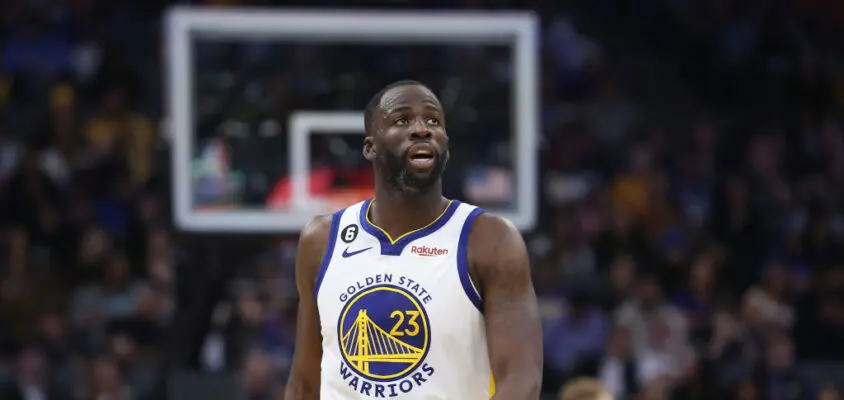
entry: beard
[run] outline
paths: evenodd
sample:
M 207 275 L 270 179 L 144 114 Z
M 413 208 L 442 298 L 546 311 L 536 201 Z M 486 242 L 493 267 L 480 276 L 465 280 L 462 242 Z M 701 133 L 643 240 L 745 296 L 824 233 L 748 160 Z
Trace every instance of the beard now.
M 415 173 L 410 170 L 408 166 L 409 162 L 406 152 L 399 155 L 386 151 L 378 154 L 376 158 L 376 169 L 380 170 L 384 176 L 388 185 L 406 194 L 422 194 L 427 193 L 437 186 L 446 167 L 448 159 L 448 152 L 443 153 L 437 152 L 435 157 L 433 169 L 426 173 Z

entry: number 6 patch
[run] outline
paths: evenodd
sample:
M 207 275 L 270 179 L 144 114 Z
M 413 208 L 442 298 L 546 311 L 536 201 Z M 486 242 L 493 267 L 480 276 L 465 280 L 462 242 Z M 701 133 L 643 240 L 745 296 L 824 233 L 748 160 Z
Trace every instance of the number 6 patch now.
M 342 229 L 340 236 L 343 242 L 350 243 L 354 241 L 358 235 L 359 229 L 358 225 L 353 224 L 347 226 Z

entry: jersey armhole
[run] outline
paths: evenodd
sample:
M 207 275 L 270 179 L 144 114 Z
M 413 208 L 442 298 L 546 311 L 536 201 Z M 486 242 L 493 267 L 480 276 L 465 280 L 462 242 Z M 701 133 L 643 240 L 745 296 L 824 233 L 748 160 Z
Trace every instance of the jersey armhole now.
M 336 211 L 332 216 L 329 235 L 325 250 L 318 272 L 315 283 L 314 294 L 315 299 L 318 298 L 319 289 L 326 273 L 335 249 L 340 221 L 343 214 L 344 210 Z
M 467 254 L 468 250 L 469 235 L 474 221 L 476 217 L 484 212 L 484 209 L 476 208 L 469 213 L 464 223 L 460 235 L 458 244 L 457 265 L 459 278 L 463 289 L 466 295 L 479 312 L 483 313 L 483 305 L 481 297 L 477 288 L 471 277 L 470 272 Z

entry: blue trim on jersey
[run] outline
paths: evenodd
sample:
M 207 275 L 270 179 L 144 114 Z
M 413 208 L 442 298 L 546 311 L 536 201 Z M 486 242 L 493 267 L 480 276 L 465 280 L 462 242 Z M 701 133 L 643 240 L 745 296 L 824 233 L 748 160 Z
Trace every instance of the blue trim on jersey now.
M 319 268 L 315 283 L 314 294 L 316 299 L 318 296 L 319 290 L 334 252 L 338 234 L 340 223 L 344 210 L 340 210 L 332 214 L 330 231 L 326 249 Z
M 467 255 L 469 236 L 473 223 L 476 217 L 484 212 L 484 209 L 476 208 L 467 217 L 461 231 L 458 244 L 457 265 L 458 273 L 460 281 L 465 293 L 469 299 L 482 314 L 483 312 L 483 302 L 476 288 L 472 283 Z
M 374 199 L 368 199 L 362 204 L 360 212 L 360 221 L 361 225 L 366 232 L 378 239 L 382 255 L 399 256 L 407 245 L 414 241 L 434 233 L 448 222 L 459 206 L 460 202 L 456 200 L 451 200 L 440 216 L 425 227 L 406 233 L 394 239 L 383 229 L 370 221 L 369 216 L 369 210 Z

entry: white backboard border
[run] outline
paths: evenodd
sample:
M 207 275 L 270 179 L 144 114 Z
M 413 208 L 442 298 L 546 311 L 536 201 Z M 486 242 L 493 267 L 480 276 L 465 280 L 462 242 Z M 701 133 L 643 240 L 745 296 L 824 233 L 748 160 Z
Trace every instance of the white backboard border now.
M 415 12 L 312 11 L 269 9 L 203 9 L 187 7 L 174 7 L 167 12 L 165 27 L 167 62 L 167 99 L 173 143 L 172 162 L 174 215 L 176 226 L 185 231 L 212 233 L 226 232 L 241 233 L 292 233 L 300 230 L 312 215 L 306 210 L 293 211 L 237 210 L 206 213 L 194 211 L 191 203 L 193 187 L 189 168 L 194 148 L 192 138 L 194 109 L 192 67 L 194 60 L 192 37 L 236 39 L 284 39 L 299 42 L 342 43 L 378 43 L 457 44 L 462 43 L 509 44 L 513 46 L 514 64 L 512 87 L 513 122 L 516 187 L 516 212 L 489 211 L 510 219 L 519 229 L 528 230 L 535 226 L 538 196 L 536 155 L 539 134 L 538 85 L 538 20 L 532 13 L 514 12 Z M 291 135 L 290 140 L 304 140 L 307 148 L 308 137 L 317 127 L 322 133 L 332 129 L 322 125 Z M 358 121 L 362 132 L 362 118 L 358 115 L 330 113 L 336 116 L 335 123 Z M 289 125 L 308 126 L 300 121 L 316 115 L 310 111 L 288 120 Z M 307 168 L 308 152 L 294 152 L 298 170 L 301 166 L 299 156 L 304 155 Z M 348 132 L 347 127 L 334 132 Z

